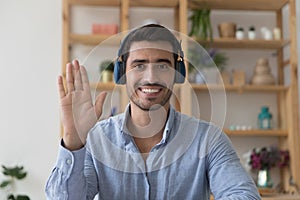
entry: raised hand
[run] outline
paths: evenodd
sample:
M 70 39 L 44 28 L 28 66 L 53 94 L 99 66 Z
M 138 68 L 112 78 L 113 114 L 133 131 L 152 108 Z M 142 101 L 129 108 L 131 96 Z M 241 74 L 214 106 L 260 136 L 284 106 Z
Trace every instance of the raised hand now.
M 97 97 L 94 105 L 93 105 L 90 91 L 90 87 L 86 71 L 84 67 L 79 65 L 79 61 L 75 60 L 73 62 L 66 65 L 66 89 L 64 88 L 62 76 L 58 76 L 58 86 L 60 99 L 60 103 L 62 115 L 62 123 L 64 132 L 63 137 L 64 144 L 67 149 L 72 150 L 76 150 L 80 148 L 85 145 L 86 140 L 88 132 L 95 124 L 101 115 L 102 111 L 103 104 L 106 97 L 106 92 L 101 92 Z

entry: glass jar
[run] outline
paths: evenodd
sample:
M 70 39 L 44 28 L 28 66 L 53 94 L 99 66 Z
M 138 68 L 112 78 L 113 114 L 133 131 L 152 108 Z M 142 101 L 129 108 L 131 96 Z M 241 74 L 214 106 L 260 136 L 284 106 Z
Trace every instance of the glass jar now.
M 263 106 L 261 109 L 261 111 L 258 116 L 258 128 L 261 129 L 271 129 L 272 127 L 272 115 L 269 111 L 269 108 L 267 106 Z

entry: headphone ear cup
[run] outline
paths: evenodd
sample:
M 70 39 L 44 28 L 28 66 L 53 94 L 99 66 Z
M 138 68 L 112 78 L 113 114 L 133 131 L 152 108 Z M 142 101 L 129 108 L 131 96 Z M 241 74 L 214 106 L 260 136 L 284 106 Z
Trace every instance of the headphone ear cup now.
M 176 72 L 177 70 L 175 77 L 175 83 L 184 83 L 185 81 L 186 74 L 186 70 L 184 61 L 178 61 L 176 65 Z
M 115 61 L 114 68 L 114 82 L 117 84 L 124 84 L 126 83 L 125 72 L 125 67 L 123 66 L 123 62 L 121 61 L 117 61 L 119 60 Z

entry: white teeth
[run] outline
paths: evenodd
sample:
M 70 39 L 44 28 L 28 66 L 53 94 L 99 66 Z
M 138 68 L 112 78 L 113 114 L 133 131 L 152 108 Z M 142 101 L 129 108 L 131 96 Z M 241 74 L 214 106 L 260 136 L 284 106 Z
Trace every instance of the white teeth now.
M 159 89 L 142 89 L 142 92 L 147 93 L 154 93 L 159 92 Z

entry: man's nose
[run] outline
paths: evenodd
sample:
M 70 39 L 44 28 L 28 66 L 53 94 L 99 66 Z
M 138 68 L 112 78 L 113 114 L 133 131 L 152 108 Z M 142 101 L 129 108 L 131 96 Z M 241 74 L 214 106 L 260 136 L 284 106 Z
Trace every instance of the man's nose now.
M 151 64 L 149 64 L 145 71 L 143 75 L 143 78 L 144 80 L 149 82 L 150 83 L 154 83 L 158 81 L 159 79 L 159 73 L 158 71 L 160 70 L 156 69 L 155 65 Z

